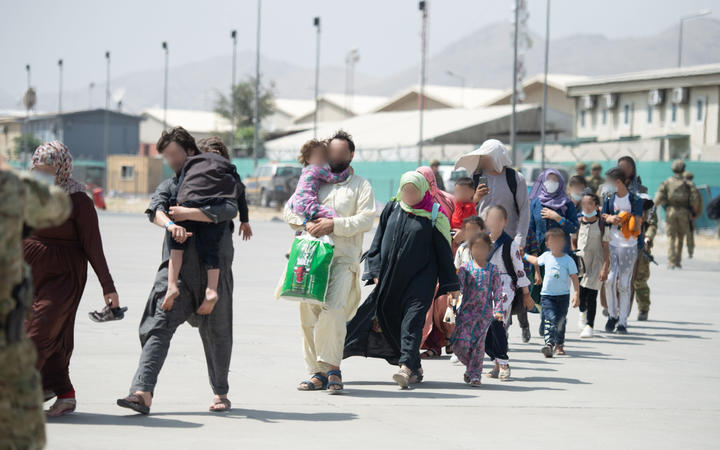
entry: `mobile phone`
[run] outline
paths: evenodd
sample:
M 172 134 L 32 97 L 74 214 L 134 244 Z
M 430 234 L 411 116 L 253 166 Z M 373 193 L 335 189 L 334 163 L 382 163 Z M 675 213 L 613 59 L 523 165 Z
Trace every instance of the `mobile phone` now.
M 480 176 L 479 178 L 478 176 L 477 185 L 478 187 L 482 185 L 488 186 L 488 178 L 485 176 Z

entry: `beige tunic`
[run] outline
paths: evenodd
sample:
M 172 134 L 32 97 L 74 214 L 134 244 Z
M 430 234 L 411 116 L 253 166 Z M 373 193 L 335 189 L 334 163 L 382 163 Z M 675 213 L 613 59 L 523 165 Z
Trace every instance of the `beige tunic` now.
M 610 238 L 610 232 L 606 229 L 604 233 L 601 233 L 598 220 L 592 223 L 586 223 L 581 219 L 578 234 L 578 251 L 577 255 L 583 259 L 584 271 L 580 286 L 590 289 L 597 290 L 601 288 L 600 274 L 604 260 L 603 243 L 608 243 Z
M 322 184 L 318 192 L 319 203 L 334 208 L 339 217 L 334 218 L 334 231 L 330 235 L 335 245 L 325 303 L 321 306 L 300 302 L 301 323 L 303 334 L 305 360 L 308 373 L 326 372 L 330 366 L 339 366 L 342 359 L 346 330 L 346 323 L 355 313 L 361 297 L 359 274 L 359 267 L 364 233 L 371 229 L 376 215 L 374 194 L 368 181 L 356 175 L 351 175 L 346 181 L 335 184 Z M 304 218 L 294 213 L 287 204 L 283 212 L 283 219 L 294 229 L 301 229 Z

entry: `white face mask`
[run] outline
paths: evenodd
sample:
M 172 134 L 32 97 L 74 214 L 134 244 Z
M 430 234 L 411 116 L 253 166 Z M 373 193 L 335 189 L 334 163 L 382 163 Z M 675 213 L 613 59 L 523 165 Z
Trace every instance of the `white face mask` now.
M 551 194 L 557 191 L 559 187 L 559 182 L 551 180 L 547 180 L 543 183 L 547 193 Z
M 39 181 L 49 185 L 54 185 L 55 183 L 55 176 L 46 173 L 38 170 L 32 170 L 30 173 L 32 178 Z

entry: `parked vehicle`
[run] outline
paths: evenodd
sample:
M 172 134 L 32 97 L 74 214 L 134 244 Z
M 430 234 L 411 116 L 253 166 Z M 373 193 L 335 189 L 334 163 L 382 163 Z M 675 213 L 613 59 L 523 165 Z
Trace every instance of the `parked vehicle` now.
M 535 181 L 543 171 L 541 163 L 523 163 L 521 170 L 522 173 L 525 178 L 528 188 L 531 188 Z M 568 171 L 566 166 L 555 164 L 545 164 L 545 169 L 556 169 L 563 177 L 566 183 L 568 182 L 570 175 Z
M 246 187 L 246 196 L 249 203 L 264 206 L 271 206 L 271 202 L 277 202 L 281 204 L 287 201 L 294 192 L 301 173 L 302 169 L 299 165 L 291 164 L 271 163 L 258 166 L 251 175 L 247 177 L 243 180 Z
M 466 169 L 462 168 L 455 169 L 453 165 L 441 165 L 438 169 L 442 176 L 445 187 L 447 192 L 453 193 L 454 189 L 455 181 L 460 178 L 468 176 Z

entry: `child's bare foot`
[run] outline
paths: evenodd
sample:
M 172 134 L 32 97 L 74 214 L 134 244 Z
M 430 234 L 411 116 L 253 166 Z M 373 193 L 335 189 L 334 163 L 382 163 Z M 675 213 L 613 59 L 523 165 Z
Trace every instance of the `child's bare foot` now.
M 166 292 L 166 295 L 161 306 L 162 310 L 167 311 L 171 310 L 174 304 L 174 300 L 179 296 L 179 290 L 177 286 L 169 285 Z
M 218 295 L 217 291 L 208 288 L 206 291 L 206 295 L 205 299 L 196 312 L 199 315 L 209 315 L 213 310 L 218 299 Z

